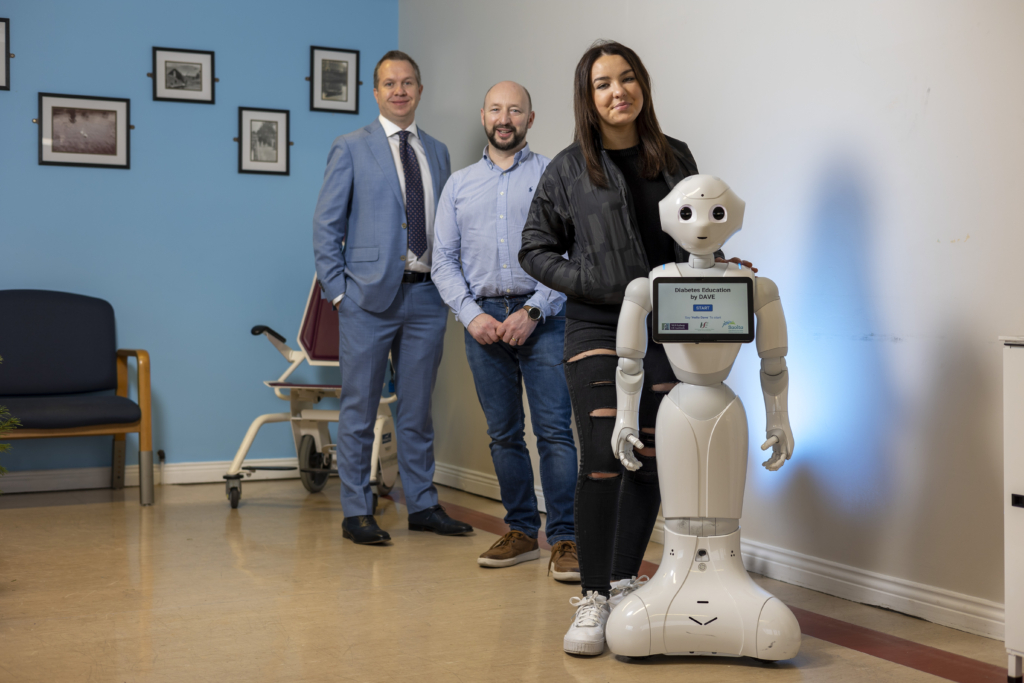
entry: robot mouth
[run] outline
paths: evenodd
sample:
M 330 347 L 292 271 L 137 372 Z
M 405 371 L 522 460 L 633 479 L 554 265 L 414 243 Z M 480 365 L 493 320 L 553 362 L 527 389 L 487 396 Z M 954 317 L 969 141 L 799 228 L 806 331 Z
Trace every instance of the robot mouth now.
M 707 236 L 702 236 L 704 237 L 698 236 L 698 239 L 703 240 L 707 239 Z

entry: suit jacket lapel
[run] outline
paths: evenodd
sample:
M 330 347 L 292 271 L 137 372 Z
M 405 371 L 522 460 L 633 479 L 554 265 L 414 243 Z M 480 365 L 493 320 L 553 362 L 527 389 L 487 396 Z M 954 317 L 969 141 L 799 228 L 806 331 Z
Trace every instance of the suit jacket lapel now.
M 396 168 L 389 141 L 379 121 L 375 120 L 369 127 L 369 134 L 366 141 L 389 183 L 400 206 L 404 208 L 404 204 Z

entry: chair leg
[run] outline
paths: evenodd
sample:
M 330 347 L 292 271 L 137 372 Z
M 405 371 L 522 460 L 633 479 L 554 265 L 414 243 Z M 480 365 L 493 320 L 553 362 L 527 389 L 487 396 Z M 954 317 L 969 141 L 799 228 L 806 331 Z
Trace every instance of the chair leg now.
M 111 477 L 111 489 L 123 489 L 125 477 L 126 441 L 124 434 L 114 435 Z
M 146 506 L 154 504 L 154 471 L 153 450 L 144 451 L 140 450 L 139 455 L 140 497 L 140 504 Z

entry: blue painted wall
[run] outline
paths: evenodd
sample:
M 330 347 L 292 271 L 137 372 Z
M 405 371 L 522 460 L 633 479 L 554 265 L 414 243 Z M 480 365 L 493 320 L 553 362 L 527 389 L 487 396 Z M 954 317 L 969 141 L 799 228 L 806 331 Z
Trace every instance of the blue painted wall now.
M 372 68 L 379 57 L 398 42 L 398 0 L 309 0 L 288 5 L 269 1 L 142 3 L 119 0 L 22 2 L 4 3 L 0 15 L 11 18 L 11 91 L 0 91 L 0 288 L 54 289 L 101 297 L 111 302 L 117 314 L 119 347 L 148 349 L 152 357 L 155 449 L 165 449 L 168 463 L 231 459 L 253 417 L 286 408 L 260 381 L 276 378 L 287 365 L 264 338 L 251 337 L 248 330 L 257 322 L 273 326 L 293 343 L 312 276 L 311 220 L 331 140 L 370 122 L 379 113 L 372 97 Z M 39 92 L 131 98 L 131 170 L 38 166 L 37 96 Z M 291 175 L 286 177 L 237 174 L 238 106 L 291 110 Z M 216 51 L 216 105 L 152 101 L 152 46 Z M 361 50 L 360 115 L 309 112 L 309 49 L 313 45 Z M 110 465 L 110 437 L 17 441 L 2 462 L 11 471 Z M 254 457 L 285 457 L 295 453 L 286 425 L 270 425 L 249 452 Z M 326 371 L 296 376 L 333 381 L 334 373 Z M 135 461 L 135 441 L 129 444 L 130 463 Z

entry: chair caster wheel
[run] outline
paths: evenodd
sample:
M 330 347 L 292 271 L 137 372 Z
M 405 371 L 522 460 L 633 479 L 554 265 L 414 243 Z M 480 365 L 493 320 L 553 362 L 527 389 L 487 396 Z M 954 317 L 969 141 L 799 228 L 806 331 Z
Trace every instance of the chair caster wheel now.
M 240 488 L 230 488 L 228 496 L 230 503 L 231 509 L 237 509 L 240 501 L 241 493 Z

